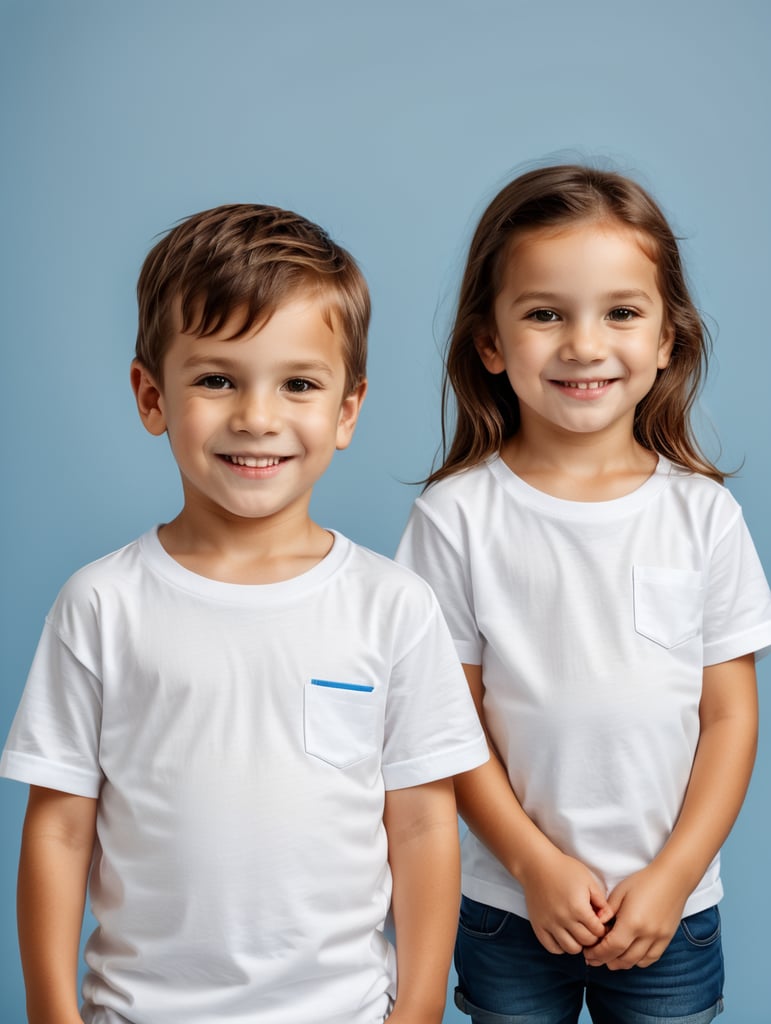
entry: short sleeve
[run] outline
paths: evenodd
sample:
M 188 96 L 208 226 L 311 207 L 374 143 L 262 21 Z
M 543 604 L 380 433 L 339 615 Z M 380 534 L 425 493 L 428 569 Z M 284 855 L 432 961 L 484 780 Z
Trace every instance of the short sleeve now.
M 487 747 L 471 696 L 448 630 L 433 595 L 424 588 L 430 604 L 428 614 L 421 616 L 422 627 L 412 645 L 393 667 L 387 702 L 382 769 L 386 789 L 397 789 L 423 784 L 473 769 L 488 759 Z
M 396 554 L 396 561 L 406 565 L 427 581 L 436 595 L 452 636 L 458 656 L 463 663 L 481 665 L 483 641 L 478 629 L 474 610 L 473 591 L 469 574 L 469 559 L 462 556 L 460 539 L 452 536 L 448 528 L 439 522 L 418 500 L 413 508 Z
M 771 594 L 759 558 L 738 505 L 733 518 L 716 545 L 710 563 L 704 614 L 704 665 L 713 665 L 754 651 L 759 658 L 771 651 Z
M 98 796 L 102 780 L 99 758 L 101 711 L 101 686 L 97 678 L 75 655 L 57 633 L 50 620 L 45 625 L 26 684 L 0 763 L 0 775 L 22 782 L 91 798 Z

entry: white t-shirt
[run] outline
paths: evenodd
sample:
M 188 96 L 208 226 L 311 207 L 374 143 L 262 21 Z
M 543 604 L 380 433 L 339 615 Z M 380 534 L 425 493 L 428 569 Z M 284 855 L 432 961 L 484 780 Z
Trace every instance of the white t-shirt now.
M 485 720 L 525 813 L 561 850 L 585 863 L 609 889 L 653 860 L 672 831 L 685 794 L 699 734 L 699 707 L 703 667 L 771 646 L 771 595 L 739 507 L 727 490 L 705 477 L 688 474 L 661 458 L 656 472 L 639 490 L 615 500 L 592 504 L 556 499 L 525 484 L 498 458 L 439 482 L 417 500 L 396 558 L 418 571 L 435 589 L 463 663 L 483 666 Z M 463 843 L 463 891 L 474 899 L 527 917 L 523 888 L 471 833 Z M 718 856 L 686 904 L 686 915 L 715 904 L 722 895 Z
M 336 534 L 331 553 L 309 572 L 282 583 L 247 587 L 214 581 L 189 572 L 167 555 L 154 532 L 81 570 L 66 584 L 49 615 L 0 767 L 0 774 L 39 786 L 99 799 L 95 858 L 90 880 L 90 898 L 99 927 L 88 940 L 83 1016 L 88 1024 L 372 1024 L 383 1020 L 395 992 L 395 954 L 382 932 L 392 889 L 382 817 L 385 791 L 421 784 L 475 767 L 486 759 L 486 747 L 446 625 L 428 587 L 412 573 Z

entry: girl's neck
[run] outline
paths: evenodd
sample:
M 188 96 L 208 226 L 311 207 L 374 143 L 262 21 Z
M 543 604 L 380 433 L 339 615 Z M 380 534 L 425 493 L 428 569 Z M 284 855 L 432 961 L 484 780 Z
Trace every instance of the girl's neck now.
M 506 442 L 501 450 L 501 458 L 514 473 L 529 485 L 556 498 L 584 502 L 607 501 L 622 497 L 638 489 L 655 472 L 658 461 L 657 455 L 645 449 L 630 437 L 627 443 L 614 446 L 598 443 L 596 438 L 585 435 L 572 435 L 569 439 L 561 438 L 558 442 L 545 436 L 525 436 L 521 430 Z

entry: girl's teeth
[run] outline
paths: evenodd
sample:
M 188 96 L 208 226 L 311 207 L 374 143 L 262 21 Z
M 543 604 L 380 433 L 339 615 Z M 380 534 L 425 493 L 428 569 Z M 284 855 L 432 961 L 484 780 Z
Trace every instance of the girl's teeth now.
M 567 381 L 563 383 L 569 388 L 584 390 L 589 389 L 595 389 L 606 385 L 609 381 Z
M 252 468 L 267 468 L 273 466 L 278 465 L 281 460 L 277 457 L 263 457 L 257 458 L 253 457 L 233 456 L 228 456 L 230 461 L 241 466 Z

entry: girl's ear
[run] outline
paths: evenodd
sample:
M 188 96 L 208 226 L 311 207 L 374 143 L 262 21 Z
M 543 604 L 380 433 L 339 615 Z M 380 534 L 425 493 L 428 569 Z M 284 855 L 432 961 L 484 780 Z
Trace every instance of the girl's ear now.
M 490 331 L 486 330 L 474 335 L 474 345 L 485 368 L 492 374 L 499 374 L 505 370 L 505 365 L 497 336 Z
M 131 365 L 130 376 L 132 389 L 134 393 L 140 418 L 147 431 L 155 436 L 161 436 L 166 430 L 166 421 L 162 406 L 162 392 L 151 373 L 136 358 Z
M 669 364 L 674 346 L 675 338 L 675 328 L 671 325 L 665 325 L 662 331 L 658 349 L 657 366 L 659 370 L 665 369 Z

